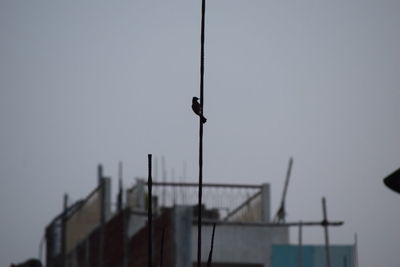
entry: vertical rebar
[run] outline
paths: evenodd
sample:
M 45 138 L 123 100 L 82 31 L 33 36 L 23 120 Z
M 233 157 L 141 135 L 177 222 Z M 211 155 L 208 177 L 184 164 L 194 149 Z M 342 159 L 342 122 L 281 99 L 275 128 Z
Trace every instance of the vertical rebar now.
M 172 206 L 174 207 L 177 203 L 176 191 L 176 187 L 174 186 L 171 188 L 172 192 Z M 178 182 L 175 179 L 175 170 L 173 167 L 171 170 L 171 182 L 173 183 Z
M 355 233 L 354 240 L 353 257 L 353 262 L 355 267 L 356 267 L 360 266 L 358 264 L 358 240 L 357 233 Z
M 130 213 L 131 213 L 130 207 L 128 207 L 123 211 L 123 252 L 122 267 L 126 267 L 130 264 L 128 264 L 129 260 L 128 246 L 129 238 L 128 234 L 129 230 Z
M 330 257 L 329 238 L 328 227 L 327 211 L 326 206 L 326 201 L 324 196 L 322 199 L 323 218 L 322 224 L 324 228 L 325 239 L 325 243 L 326 259 L 327 267 L 331 267 L 330 262 L 331 264 Z
M 303 253 L 302 236 L 302 230 L 303 224 L 301 220 L 299 224 L 298 243 L 298 267 L 302 267 L 303 265 Z
M 183 161 L 183 165 L 182 176 L 181 182 L 184 183 L 186 182 L 186 173 L 187 165 L 186 161 Z M 186 192 L 184 191 L 186 191 L 182 186 L 181 188 L 181 196 L 182 204 L 186 204 L 186 195 L 185 197 Z
M 100 193 L 101 205 L 100 210 L 101 208 L 100 219 L 100 234 L 98 260 L 98 266 L 102 267 L 103 265 L 104 241 L 104 227 L 106 219 L 106 215 L 105 208 L 106 204 L 105 203 L 105 194 L 106 196 L 105 187 L 105 178 L 103 174 L 103 167 L 99 163 L 98 168 L 98 180 Z
M 152 175 L 151 177 L 152 173 L 151 171 L 152 167 L 152 154 L 148 154 L 148 266 L 150 267 L 154 266 L 152 264 Z
M 161 161 L 162 182 L 164 183 L 167 182 L 167 174 L 166 167 L 165 158 L 166 157 L 162 156 Z M 164 185 L 162 188 L 162 193 L 161 206 L 166 207 L 166 188 Z
M 154 165 L 153 170 L 154 168 L 154 174 L 153 176 L 155 181 L 159 181 L 158 178 L 159 178 L 158 171 L 158 158 L 156 155 L 154 158 Z
M 203 169 L 202 171 L 203 165 L 203 124 L 202 120 L 203 116 L 199 116 L 199 179 L 198 202 L 198 241 L 197 262 L 197 266 L 200 267 L 201 263 L 201 235 L 202 213 L 202 197 Z M 203 110 L 204 104 L 204 51 L 205 29 L 205 10 L 206 4 L 205 0 L 202 0 L 201 23 L 201 44 L 200 67 L 200 114 L 203 115 L 204 109 Z
M 122 186 L 123 166 L 121 160 L 118 165 L 118 179 L 119 187 L 117 199 L 117 207 L 119 213 L 122 210 L 123 206 L 123 184 Z
M 208 259 L 207 263 L 207 267 L 211 267 L 212 259 L 213 252 L 214 242 L 214 238 L 216 225 L 214 222 L 213 227 L 211 241 L 211 245 Z
M 62 265 L 63 267 L 66 266 L 66 257 L 67 239 L 67 222 L 68 204 L 68 194 L 65 193 L 64 195 L 63 202 L 63 206 L 62 225 L 62 237 L 61 235 L 62 242 L 61 246 L 62 262 L 63 260 Z

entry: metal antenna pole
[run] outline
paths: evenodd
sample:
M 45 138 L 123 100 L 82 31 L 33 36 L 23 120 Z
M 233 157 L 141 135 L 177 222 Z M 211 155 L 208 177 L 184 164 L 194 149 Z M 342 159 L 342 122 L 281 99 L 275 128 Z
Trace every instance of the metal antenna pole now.
M 328 224 L 327 214 L 326 201 L 324 196 L 322 199 L 323 217 L 323 219 L 322 224 L 324 228 L 325 237 L 325 241 L 326 259 L 327 267 L 329 267 L 331 266 L 330 255 L 329 241 Z
M 199 116 L 199 180 L 198 203 L 198 234 L 197 263 L 197 267 L 201 267 L 201 234 L 202 212 L 202 194 L 203 172 L 203 127 L 202 116 Z M 204 51 L 205 29 L 205 15 L 206 1 L 202 0 L 201 25 L 201 44 L 200 67 L 200 111 L 202 115 L 204 111 Z
M 151 267 L 153 266 L 152 261 L 152 175 L 152 170 L 151 172 L 152 166 L 152 154 L 148 154 L 148 266 Z

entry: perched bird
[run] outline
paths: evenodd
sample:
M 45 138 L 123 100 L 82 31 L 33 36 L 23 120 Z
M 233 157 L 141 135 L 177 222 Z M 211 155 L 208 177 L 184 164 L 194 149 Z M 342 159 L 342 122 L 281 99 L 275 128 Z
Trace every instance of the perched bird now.
M 199 98 L 197 97 L 193 97 L 192 100 L 192 109 L 197 115 L 201 117 L 201 122 L 204 123 L 208 120 L 203 116 L 199 102 L 198 103 Z

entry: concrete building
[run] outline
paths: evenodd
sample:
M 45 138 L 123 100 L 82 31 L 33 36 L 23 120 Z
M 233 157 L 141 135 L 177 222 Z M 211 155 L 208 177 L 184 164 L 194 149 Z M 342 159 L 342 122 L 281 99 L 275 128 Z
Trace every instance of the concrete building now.
M 115 267 L 148 266 L 148 210 L 149 196 L 145 180 L 137 179 L 136 184 L 125 192 L 125 201 L 122 201 L 122 190 L 120 190 L 117 207 L 112 207 L 110 193 L 110 179 L 103 176 L 99 167 L 99 186 L 85 198 L 72 205 L 65 205 L 64 211 L 46 227 L 46 267 L 111 266 Z M 233 266 L 238 267 L 265 267 L 298 266 L 290 264 L 296 259 L 283 261 L 281 256 L 294 254 L 289 246 L 289 229 L 286 224 L 271 224 L 270 189 L 269 184 L 255 185 L 203 184 L 202 229 L 202 262 L 205 266 L 209 254 L 212 228 L 216 224 L 212 266 L 219 267 Z M 152 264 L 156 266 L 177 267 L 185 267 L 196 266 L 197 258 L 197 184 L 185 183 L 168 183 L 154 182 L 152 188 L 152 208 L 153 212 L 152 235 Z M 351 264 L 345 267 L 355 266 Z

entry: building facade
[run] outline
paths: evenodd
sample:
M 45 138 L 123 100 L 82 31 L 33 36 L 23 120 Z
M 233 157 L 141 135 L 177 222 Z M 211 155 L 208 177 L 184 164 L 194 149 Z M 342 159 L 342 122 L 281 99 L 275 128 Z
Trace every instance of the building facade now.
M 46 229 L 46 267 L 81 267 L 85 266 L 96 267 L 149 267 L 149 239 L 148 210 L 149 202 L 148 185 L 144 180 L 138 179 L 135 185 L 125 191 L 125 201 L 122 201 L 122 188 L 119 192 L 116 207 L 112 208 L 110 178 L 103 177 L 99 168 L 99 185 L 86 198 L 71 205 L 66 205 L 62 213 L 54 218 Z M 238 267 L 264 267 L 299 266 L 299 253 L 295 246 L 289 245 L 289 225 L 271 223 L 270 188 L 269 184 L 251 185 L 203 184 L 204 202 L 202 208 L 202 264 L 206 266 L 211 244 L 212 225 L 216 225 L 212 262 L 212 266 L 219 267 L 231 266 Z M 154 182 L 151 199 L 153 214 L 152 218 L 151 255 L 152 266 L 175 267 L 186 267 L 197 266 L 197 185 L 189 183 L 168 183 Z M 354 266 L 350 258 L 353 254 L 342 254 L 334 252 L 334 264 L 330 267 L 343 266 L 350 267 Z M 313 252 L 306 245 L 303 249 L 305 266 L 318 266 L 308 264 L 311 256 L 323 253 L 318 249 Z M 347 256 L 346 265 L 337 265 L 336 255 L 340 254 L 342 264 Z

